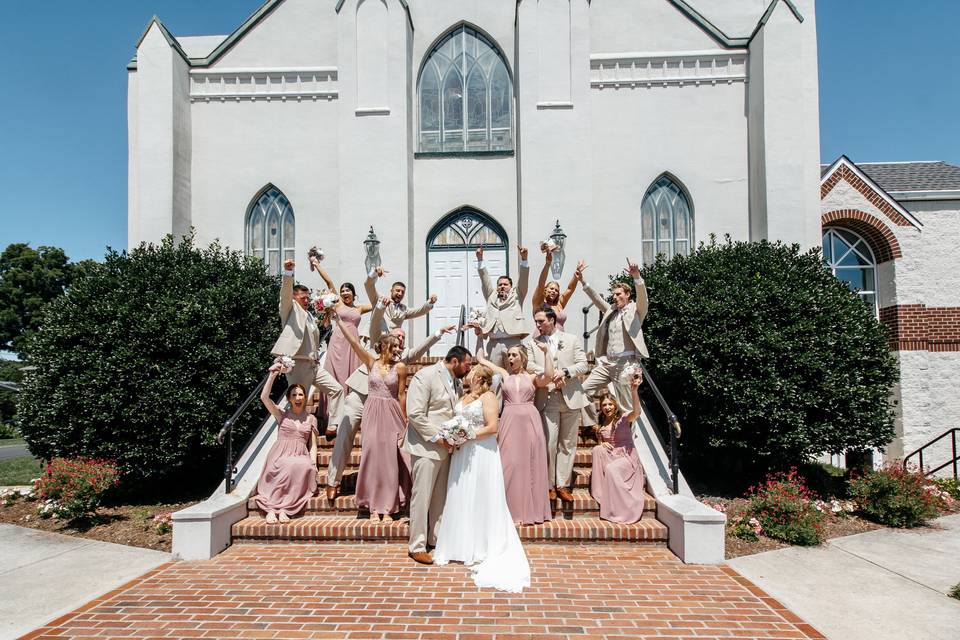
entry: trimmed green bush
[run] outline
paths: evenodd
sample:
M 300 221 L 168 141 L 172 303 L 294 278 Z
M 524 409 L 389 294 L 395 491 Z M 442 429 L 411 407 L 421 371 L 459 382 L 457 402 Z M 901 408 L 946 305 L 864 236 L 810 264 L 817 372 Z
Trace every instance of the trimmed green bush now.
M 683 422 L 683 464 L 685 473 L 723 462 L 725 467 L 755 477 L 766 470 L 787 468 L 819 454 L 885 446 L 894 436 L 890 391 L 899 373 L 887 344 L 887 332 L 867 306 L 823 266 L 819 249 L 801 252 L 797 245 L 763 242 L 730 242 L 703 244 L 691 256 L 662 257 L 643 270 L 651 304 L 643 329 L 652 355 L 647 365 L 669 404 Z M 628 274 L 618 274 L 611 281 L 629 279 Z
M 222 472 L 223 447 L 213 441 L 220 427 L 262 376 L 271 359 L 269 351 L 280 327 L 277 316 L 278 278 L 267 275 L 261 262 L 215 244 L 205 249 L 194 248 L 191 236 L 176 243 L 169 237 L 158 245 L 142 245 L 128 253 L 108 252 L 103 263 L 94 265 L 61 297 L 44 308 L 41 321 L 25 345 L 27 363 L 37 369 L 25 376 L 17 408 L 18 423 L 32 453 L 45 459 L 80 456 L 114 460 L 126 478 L 125 486 L 159 488 L 160 480 L 180 480 L 198 487 L 214 482 Z M 241 445 L 264 417 L 260 406 L 253 406 L 237 424 L 236 437 Z
M 857 503 L 858 509 L 867 518 L 888 526 L 907 528 L 920 526 L 938 515 L 938 499 L 927 487 L 929 486 L 924 475 L 918 471 L 904 469 L 902 463 L 890 462 L 881 469 L 867 473 L 850 481 L 850 493 Z

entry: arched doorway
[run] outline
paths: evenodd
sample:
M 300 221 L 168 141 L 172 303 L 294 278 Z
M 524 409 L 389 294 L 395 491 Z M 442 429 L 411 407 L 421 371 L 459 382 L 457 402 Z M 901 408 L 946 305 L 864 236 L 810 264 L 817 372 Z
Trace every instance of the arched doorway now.
M 502 226 L 489 216 L 473 208 L 463 207 L 447 215 L 434 225 L 427 236 L 427 250 L 428 290 L 438 295 L 438 301 L 428 318 L 430 330 L 459 322 L 461 304 L 468 310 L 485 306 L 474 250 L 482 245 L 484 249 L 484 261 L 492 278 L 508 273 L 508 238 Z M 432 355 L 440 355 L 455 344 L 456 336 L 452 334 L 443 337 L 438 345 L 433 348 Z

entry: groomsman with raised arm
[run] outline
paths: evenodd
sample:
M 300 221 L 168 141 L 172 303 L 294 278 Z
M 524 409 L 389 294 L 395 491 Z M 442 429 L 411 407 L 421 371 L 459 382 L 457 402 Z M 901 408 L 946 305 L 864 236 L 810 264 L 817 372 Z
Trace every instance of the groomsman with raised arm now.
M 581 410 L 591 402 L 584 393 L 578 376 L 585 374 L 588 368 L 586 356 L 576 336 L 557 329 L 555 312 L 550 307 L 535 311 L 534 320 L 541 334 L 534 340 L 548 345 L 548 353 L 553 362 L 554 373 L 553 382 L 536 390 L 535 404 L 542 417 L 547 446 L 548 483 L 551 502 L 558 496 L 569 503 L 574 498 L 568 487 L 572 485 L 573 473 L 581 414 Z M 528 359 L 528 370 L 539 375 L 545 370 L 545 353 L 531 342 L 525 345 Z
M 310 289 L 303 285 L 294 283 L 294 261 L 289 259 L 284 262 L 284 270 L 281 285 L 279 308 L 282 331 L 272 350 L 273 356 L 288 356 L 294 360 L 294 368 L 285 375 L 289 384 L 301 384 L 307 391 L 307 398 L 311 398 L 311 385 L 328 396 L 328 407 L 331 424 L 337 424 L 342 414 L 343 406 L 343 389 L 330 373 L 318 365 L 319 332 L 315 318 L 307 310 L 310 303 Z M 315 258 L 311 258 L 311 263 L 320 264 Z
M 483 295 L 487 302 L 484 322 L 480 329 L 480 337 L 485 340 L 490 361 L 499 366 L 505 366 L 505 355 L 509 348 L 520 344 L 529 333 L 523 313 L 522 306 L 527 293 L 529 276 L 528 251 L 526 247 L 518 247 L 520 260 L 518 283 L 515 289 L 512 279 L 506 275 L 501 275 L 497 280 L 495 289 L 483 261 L 483 246 L 476 249 L 476 256 Z
M 337 497 L 343 472 L 353 448 L 355 435 L 361 421 L 368 390 L 368 371 L 366 365 L 360 365 L 346 381 L 347 390 L 343 414 L 338 426 L 334 448 L 328 465 L 326 495 L 328 501 L 332 502 Z M 390 332 L 400 339 L 401 352 L 399 356 L 399 361 L 409 365 L 426 355 L 431 347 L 439 341 L 443 334 L 455 331 L 455 324 L 440 329 L 426 339 L 422 344 L 412 349 L 404 348 L 406 334 L 402 328 L 394 328 Z M 384 315 L 390 303 L 390 299 L 382 298 L 377 301 L 371 316 L 371 344 L 377 344 L 383 332 L 374 328 L 385 326 Z
M 622 381 L 622 373 L 625 367 L 638 362 L 639 358 L 649 357 L 641 329 L 648 309 L 647 291 L 638 265 L 627 260 L 628 269 L 633 279 L 637 298 L 635 302 L 631 300 L 630 285 L 620 282 L 616 283 L 611 287 L 614 303 L 611 307 L 585 280 L 581 270 L 576 271 L 576 277 L 582 281 L 584 290 L 603 315 L 597 331 L 595 346 L 596 365 L 584 383 L 582 388 L 589 398 L 593 398 L 601 394 L 608 385 L 621 407 L 631 407 L 632 403 L 630 383 Z
M 375 325 L 371 317 L 370 331 L 371 341 L 375 333 L 374 326 L 383 325 L 377 330 L 381 333 L 397 328 L 401 328 L 406 320 L 422 316 L 430 312 L 437 300 L 437 296 L 431 294 L 426 303 L 416 309 L 410 309 L 402 302 L 405 295 L 406 285 L 400 281 L 396 281 L 391 286 L 388 305 L 384 311 L 382 320 Z M 382 267 L 376 267 L 369 272 L 365 284 L 365 289 L 371 304 L 375 306 L 380 298 L 376 290 L 376 283 L 378 278 L 388 272 Z

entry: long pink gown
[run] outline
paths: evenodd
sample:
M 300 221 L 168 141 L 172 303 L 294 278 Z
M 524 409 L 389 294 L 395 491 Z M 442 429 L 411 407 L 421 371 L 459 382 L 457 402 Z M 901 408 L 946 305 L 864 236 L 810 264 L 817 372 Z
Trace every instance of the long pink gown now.
M 325 360 L 324 367 L 341 385 L 345 385 L 346 380 L 361 364 L 359 357 L 353 350 L 340 328 L 339 324 L 334 324 Z M 348 330 L 359 339 L 359 333 L 358 329 L 362 314 L 355 308 L 341 305 L 337 310 L 338 315 L 348 326 Z
M 535 387 L 527 374 L 511 374 L 501 386 L 504 404 L 499 424 L 498 438 L 507 502 L 513 521 L 525 524 L 541 523 L 552 518 L 548 494 L 546 443 L 541 417 L 534 404 Z
M 622 417 L 612 429 L 609 425 L 601 428 L 600 433 L 601 444 L 593 448 L 592 461 L 591 491 L 594 498 L 600 505 L 600 518 L 615 522 L 634 523 L 642 518 L 644 506 L 644 473 L 632 438 L 631 425 Z M 613 445 L 613 450 L 606 449 L 602 443 L 609 443 Z
M 556 330 L 560 331 L 564 331 L 564 326 L 568 316 L 564 309 L 558 305 L 557 306 L 549 307 L 556 313 Z M 532 337 L 536 338 L 540 336 L 539 328 L 535 326 Z M 541 309 L 535 309 L 534 312 L 538 311 Z M 549 306 L 548 304 L 543 306 Z
M 356 488 L 356 501 L 358 506 L 368 508 L 372 514 L 389 514 L 398 512 L 410 494 L 411 480 L 409 455 L 400 449 L 398 443 L 405 429 L 405 425 L 398 400 L 398 375 L 394 366 L 385 377 L 380 374 L 380 365 L 375 363 L 369 373 L 369 391 L 364 405 L 361 438 L 362 453 Z
M 317 491 L 317 467 L 309 455 L 309 446 L 311 434 L 317 434 L 317 424 L 315 416 L 304 414 L 298 418 L 291 411 L 285 411 L 279 426 L 278 437 L 268 453 L 266 463 L 257 485 L 257 495 L 255 499 L 259 508 L 265 512 L 283 513 L 289 516 L 299 513 L 310 498 Z

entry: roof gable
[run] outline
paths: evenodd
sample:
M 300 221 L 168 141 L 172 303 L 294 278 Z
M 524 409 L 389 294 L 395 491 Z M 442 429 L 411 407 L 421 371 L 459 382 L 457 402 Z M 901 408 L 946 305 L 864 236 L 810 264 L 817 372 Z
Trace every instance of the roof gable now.
M 921 230 L 923 226 L 919 220 L 848 158 L 842 155 L 822 173 L 821 182 L 821 199 L 825 198 L 840 180 L 844 180 L 860 193 L 865 198 L 884 213 L 893 222 L 899 226 L 913 226 Z

